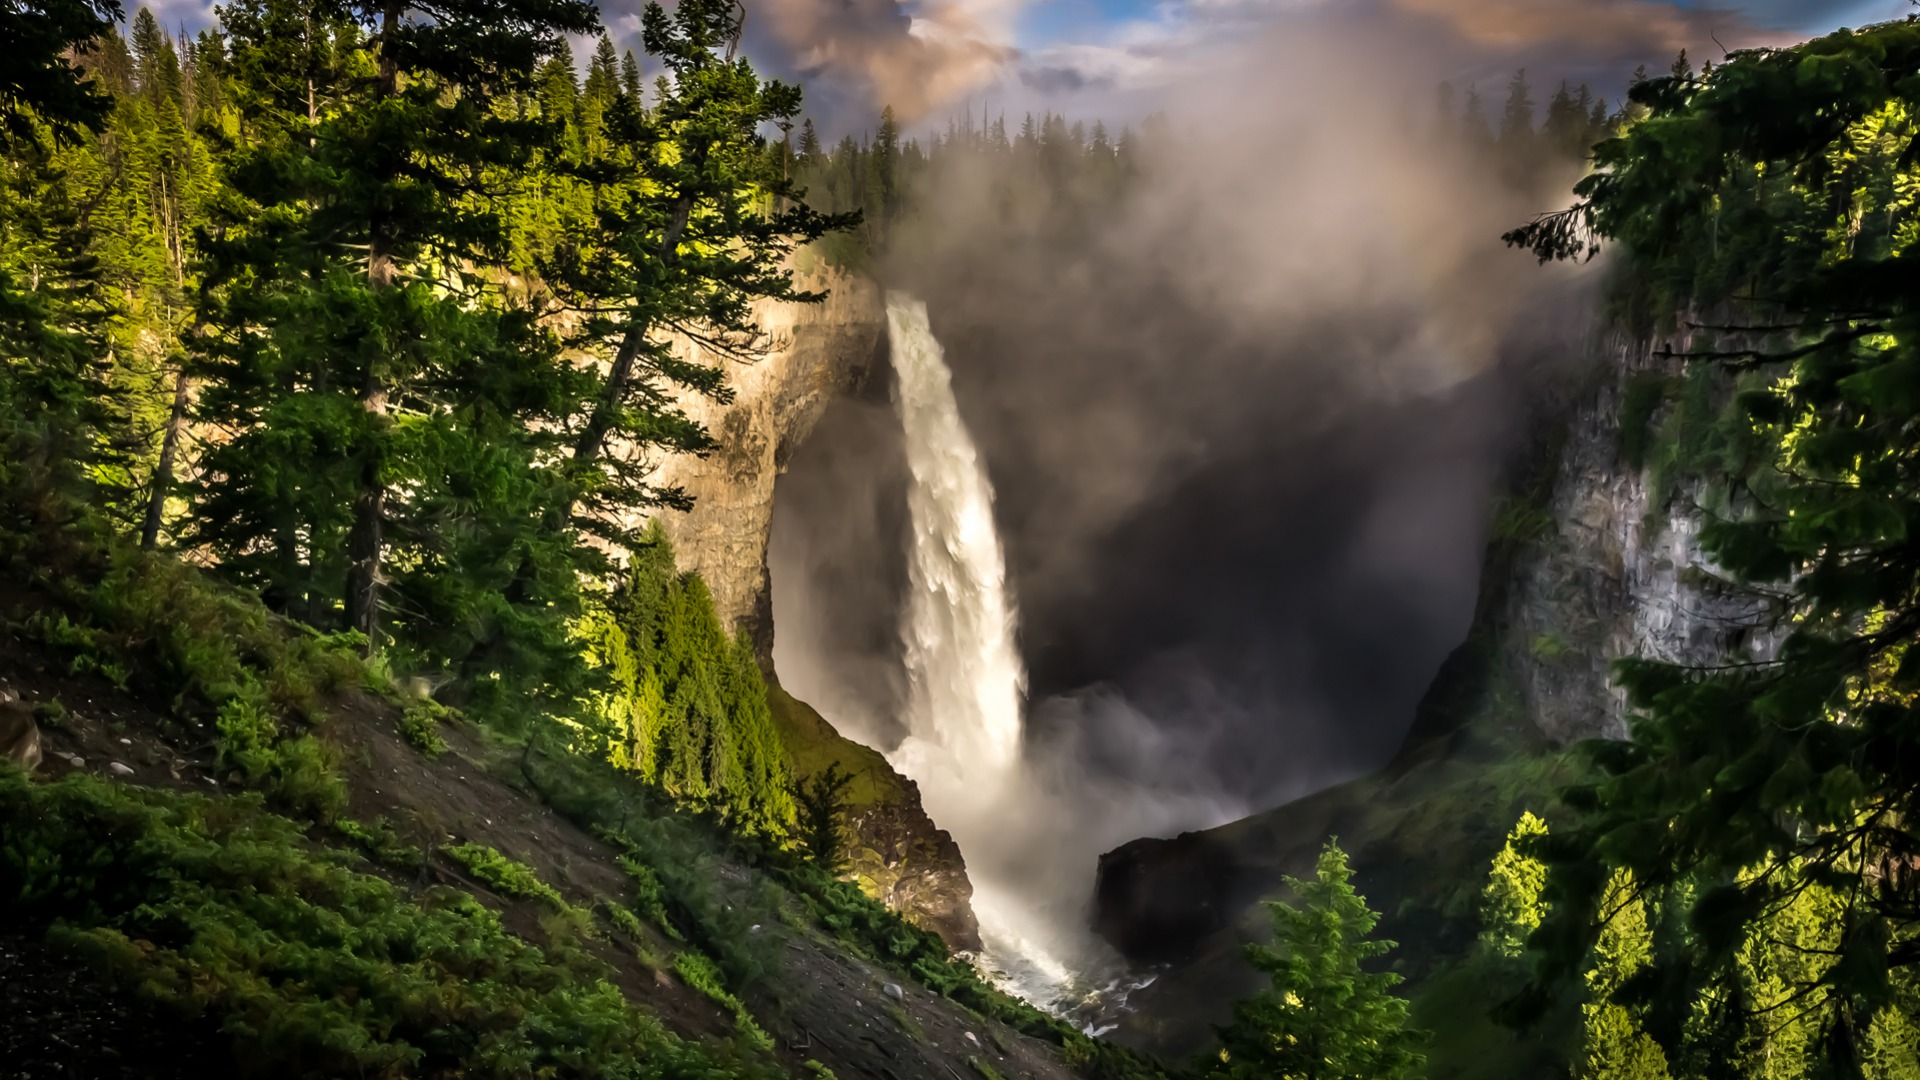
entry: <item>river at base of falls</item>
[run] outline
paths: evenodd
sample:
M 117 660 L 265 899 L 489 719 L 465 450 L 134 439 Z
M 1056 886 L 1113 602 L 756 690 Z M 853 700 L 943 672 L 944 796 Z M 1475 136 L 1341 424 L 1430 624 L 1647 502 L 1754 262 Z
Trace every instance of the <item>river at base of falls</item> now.
M 993 513 L 993 489 L 951 388 L 951 374 L 921 301 L 890 291 L 887 301 L 895 409 L 900 421 L 910 478 L 907 501 L 911 528 L 907 601 L 901 614 L 900 632 L 909 691 L 905 720 L 910 735 L 888 758 L 900 772 L 917 782 L 928 815 L 951 834 L 967 861 L 984 949 L 974 962 L 987 980 L 1092 1034 L 1110 1030 L 1132 991 L 1151 982 L 1090 933 L 1076 906 L 1060 907 L 1057 884 L 1014 869 L 995 874 L 996 857 L 1061 841 L 1044 793 L 1022 767 L 1025 669 L 1017 647 L 1017 611 L 1006 582 L 1005 558 Z M 1091 887 L 1091 864 L 1080 886 Z
M 1153 983 L 1158 973 L 1132 968 L 1116 953 L 1089 933 L 1082 941 L 1059 942 L 1057 927 L 1043 922 L 1036 925 L 1030 909 L 988 887 L 976 886 L 973 905 L 981 927 L 983 949 L 971 962 L 988 983 L 1059 1018 L 1087 1035 L 1100 1036 L 1114 1029 L 1127 1010 L 1130 994 Z

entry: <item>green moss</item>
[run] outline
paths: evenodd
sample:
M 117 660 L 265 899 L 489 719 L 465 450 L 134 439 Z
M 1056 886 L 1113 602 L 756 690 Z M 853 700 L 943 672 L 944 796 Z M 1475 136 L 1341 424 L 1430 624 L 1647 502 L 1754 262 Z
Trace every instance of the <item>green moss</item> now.
M 848 810 L 855 813 L 878 806 L 904 805 L 908 795 L 905 783 L 879 752 L 841 736 L 816 710 L 775 684 L 767 688 L 767 698 L 776 727 L 790 757 L 796 777 L 803 781 L 836 764 L 851 780 L 844 793 Z

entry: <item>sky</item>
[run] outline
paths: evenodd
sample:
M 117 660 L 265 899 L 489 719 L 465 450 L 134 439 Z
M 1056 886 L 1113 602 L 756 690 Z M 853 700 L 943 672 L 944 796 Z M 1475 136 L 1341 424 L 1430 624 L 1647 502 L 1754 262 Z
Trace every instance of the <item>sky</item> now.
M 830 127 L 846 128 L 888 103 L 909 120 L 939 126 L 963 110 L 1014 115 L 1042 108 L 1125 122 L 1155 110 L 1170 88 L 1204 74 L 1225 56 L 1287 28 L 1289 20 L 1345 18 L 1386 23 L 1429 41 L 1455 65 L 1449 81 L 1497 90 L 1516 66 L 1549 65 L 1545 75 L 1592 83 L 1597 93 L 1617 92 L 1639 63 L 1661 68 L 1682 47 L 1697 59 L 1748 46 L 1787 44 L 1818 33 L 1900 17 L 1913 9 L 1904 0 L 1285 0 L 753 0 L 749 52 L 769 70 L 806 79 L 811 99 Z
M 1790 42 L 1833 29 L 1896 18 L 1914 9 L 1904 0 L 767 0 L 748 0 L 748 54 L 767 72 L 806 82 L 812 111 L 833 132 L 860 131 L 883 104 L 892 104 L 910 125 L 940 126 L 963 111 L 1012 114 L 1044 108 L 1125 123 L 1155 110 L 1168 88 L 1207 70 L 1222 52 L 1285 29 L 1289 19 L 1341 17 L 1398 22 L 1454 51 L 1454 82 L 1498 86 L 1514 66 L 1548 55 L 1565 70 L 1551 73 L 1616 91 L 1637 63 L 1661 64 L 1682 46 L 1700 58 L 1720 49 Z M 165 25 L 195 31 L 213 20 L 213 0 L 148 0 Z M 621 44 L 636 43 L 640 0 L 602 0 L 607 23 Z

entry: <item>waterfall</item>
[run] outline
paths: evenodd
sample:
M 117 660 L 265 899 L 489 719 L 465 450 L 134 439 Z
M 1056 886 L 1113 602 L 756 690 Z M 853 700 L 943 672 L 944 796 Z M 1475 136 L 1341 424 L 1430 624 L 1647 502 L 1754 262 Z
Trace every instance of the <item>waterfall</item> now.
M 1008 594 L 1004 556 L 993 516 L 993 493 L 977 450 L 961 418 L 942 351 L 930 328 L 924 303 L 896 291 L 887 300 L 896 407 L 902 426 L 911 481 L 907 501 L 912 533 L 908 564 L 910 591 L 900 625 L 909 684 L 908 738 L 895 755 L 902 770 L 919 781 L 935 821 L 958 823 L 974 816 L 982 799 L 990 799 L 1019 766 L 1025 675 L 1015 640 L 1015 613 Z M 962 798 L 967 805 L 937 805 Z
M 1100 1030 L 1138 982 L 1083 926 L 1079 902 L 1057 903 L 1059 874 L 1089 882 L 1102 830 L 1082 826 L 1078 805 L 1060 803 L 1059 782 L 1031 774 L 1022 754 L 1025 673 L 1016 642 L 1016 612 L 1007 586 L 1004 554 L 994 520 L 992 487 L 958 408 L 941 347 L 931 332 L 924 303 L 896 291 L 887 298 L 895 397 L 909 469 L 909 593 L 899 625 L 908 680 L 907 736 L 888 760 L 917 784 L 929 816 L 953 836 L 967 863 L 984 950 L 979 960 L 983 973 L 1003 988 L 1091 1030 Z

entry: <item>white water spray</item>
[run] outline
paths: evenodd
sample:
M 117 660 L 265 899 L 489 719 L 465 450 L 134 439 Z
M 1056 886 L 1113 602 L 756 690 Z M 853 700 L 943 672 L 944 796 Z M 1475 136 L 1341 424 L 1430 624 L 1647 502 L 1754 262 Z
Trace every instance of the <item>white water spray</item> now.
M 952 834 L 967 861 L 983 943 L 982 969 L 1003 988 L 1091 1027 L 1099 1025 L 1134 985 L 1114 955 L 1077 924 L 1076 913 L 1039 909 L 1033 862 L 1036 855 L 1058 872 L 1053 835 L 1074 816 L 1037 787 L 1021 756 L 1025 674 L 1016 643 L 1016 613 L 1007 588 L 1005 559 L 993 516 L 993 491 L 951 389 L 951 376 L 922 301 L 890 292 L 888 310 L 895 397 L 911 479 L 907 498 L 912 534 L 908 565 L 910 590 L 900 626 L 910 690 L 906 720 L 910 734 L 890 756 L 893 765 L 919 785 L 924 806 L 933 820 Z M 1079 870 L 1090 880 L 1091 862 Z

